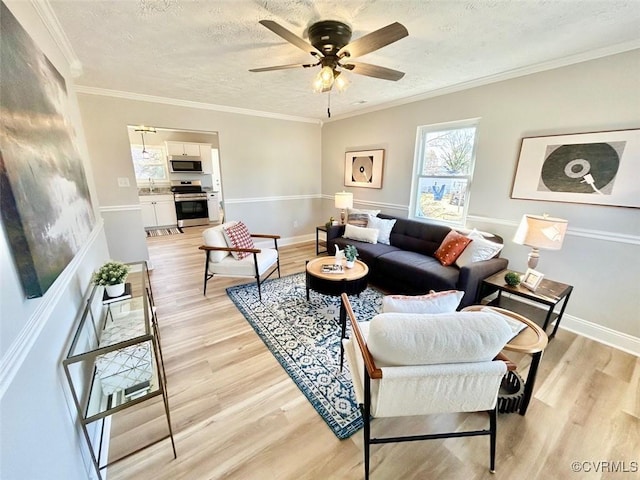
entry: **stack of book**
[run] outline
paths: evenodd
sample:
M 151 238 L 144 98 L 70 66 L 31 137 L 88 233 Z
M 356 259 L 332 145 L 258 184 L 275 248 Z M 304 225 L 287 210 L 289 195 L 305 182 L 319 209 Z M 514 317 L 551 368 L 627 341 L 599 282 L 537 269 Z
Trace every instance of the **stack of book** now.
M 338 264 L 323 264 L 321 268 L 321 272 L 324 273 L 342 273 L 343 271 L 343 266 Z

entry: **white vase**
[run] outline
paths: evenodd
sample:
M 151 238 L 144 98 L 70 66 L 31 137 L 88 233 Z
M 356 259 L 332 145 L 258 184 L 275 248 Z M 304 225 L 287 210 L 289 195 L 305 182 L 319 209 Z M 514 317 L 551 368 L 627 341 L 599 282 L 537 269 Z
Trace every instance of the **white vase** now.
M 124 294 L 125 288 L 125 284 L 123 283 L 119 283 L 121 284 L 109 285 L 105 286 L 106 291 L 108 296 L 111 297 L 116 297 L 120 296 Z
M 353 268 L 355 263 L 355 260 L 350 260 L 352 261 L 347 260 L 345 263 L 346 268 Z

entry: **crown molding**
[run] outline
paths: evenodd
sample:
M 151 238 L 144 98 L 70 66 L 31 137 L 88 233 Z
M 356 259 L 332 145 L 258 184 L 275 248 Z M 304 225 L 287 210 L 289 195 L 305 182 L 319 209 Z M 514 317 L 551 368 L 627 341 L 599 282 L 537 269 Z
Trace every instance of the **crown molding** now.
M 325 124 L 378 111 L 466 90 L 499 82 L 529 75 L 564 67 L 626 52 L 640 48 L 640 40 L 632 40 L 632 41 L 564 57 L 557 59 L 499 73 L 461 83 L 393 101 L 371 106 L 354 112 L 336 115 L 324 121 Z
M 76 85 L 76 92 L 85 94 L 94 95 L 106 96 L 153 103 L 157 103 L 176 106 L 244 115 L 305 123 L 320 124 L 321 122 L 317 119 L 279 114 L 227 106 L 163 97 L 101 88 Z
M 48 0 L 31 0 L 32 5 L 58 47 L 67 61 L 69 66 L 70 73 L 73 78 L 79 77 L 83 71 L 82 63 L 76 55 L 50 4 Z

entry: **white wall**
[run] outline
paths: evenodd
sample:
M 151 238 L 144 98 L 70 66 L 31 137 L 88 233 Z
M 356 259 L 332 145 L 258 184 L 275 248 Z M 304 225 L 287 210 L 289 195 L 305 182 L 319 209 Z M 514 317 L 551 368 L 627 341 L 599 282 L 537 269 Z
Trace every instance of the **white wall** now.
M 637 292 L 640 281 L 640 211 L 636 209 L 510 199 L 510 194 L 522 137 L 633 128 L 640 128 L 640 49 L 630 52 L 514 79 L 327 123 L 323 127 L 322 138 L 323 160 L 322 164 L 323 192 L 330 195 L 343 189 L 344 151 L 359 149 L 384 148 L 386 153 L 382 189 L 351 188 L 356 204 L 375 206 L 390 214 L 407 216 L 417 126 L 480 117 L 477 157 L 469 208 L 469 226 L 496 232 L 505 238 L 504 256 L 510 260 L 510 268 L 522 271 L 526 268 L 527 247 L 514 244 L 511 239 L 523 213 L 549 214 L 569 220 L 569 232 L 561 252 L 542 251 L 539 269 L 550 278 L 573 285 L 575 289 L 567 308 L 568 314 L 561 324 L 640 353 L 640 297 Z M 336 213 L 328 200 L 324 210 L 325 218 Z
M 141 218 L 139 212 L 135 178 L 130 156 L 127 125 L 143 125 L 180 130 L 192 130 L 218 132 L 220 160 L 226 219 L 243 220 L 253 232 L 278 234 L 289 239 L 305 236 L 311 237 L 312 228 L 321 221 L 320 142 L 321 129 L 319 124 L 253 116 L 94 94 L 79 94 L 79 101 L 92 163 L 96 172 L 99 203 L 104 216 L 110 251 L 118 253 L 118 258 L 128 258 L 132 255 L 139 255 L 138 259 L 147 257 Z M 117 177 L 129 177 L 131 186 L 127 188 L 118 187 Z
M 102 222 L 98 221 L 88 241 L 42 298 L 26 300 L 19 279 L 7 240 L 4 225 L 0 222 L 0 419 L 0 478 L 8 480 L 63 478 L 69 480 L 90 478 L 81 453 L 87 451 L 75 422 L 76 412 L 71 400 L 61 364 L 76 317 L 88 288 L 92 271 L 108 257 Z M 87 149 L 68 63 L 40 19 L 31 2 L 12 1 L 5 3 L 35 42 L 66 80 L 71 113 L 81 156 L 87 159 Z M 85 161 L 85 167 L 96 214 L 98 218 L 91 168 Z

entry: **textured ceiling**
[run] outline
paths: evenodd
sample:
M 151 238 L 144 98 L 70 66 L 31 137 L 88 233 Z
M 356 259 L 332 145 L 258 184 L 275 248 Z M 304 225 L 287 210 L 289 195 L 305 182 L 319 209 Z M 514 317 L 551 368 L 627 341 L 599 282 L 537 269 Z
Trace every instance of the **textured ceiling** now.
M 331 112 L 333 117 L 429 93 L 464 83 L 529 71 L 532 67 L 567 63 L 567 59 L 585 59 L 640 47 L 640 0 L 449 0 L 445 1 L 409 0 L 330 1 L 294 0 L 140 0 L 84 1 L 50 0 L 51 7 L 82 66 L 82 73 L 76 80 L 77 85 L 302 117 L 326 120 L 327 94 L 313 93 L 311 85 L 316 69 L 292 69 L 251 74 L 248 69 L 277 65 L 308 62 L 313 58 L 259 24 L 262 19 L 274 20 L 297 35 L 306 38 L 306 28 L 317 20 L 338 19 L 353 26 L 353 40 L 398 20 L 408 29 L 410 36 L 356 60 L 407 72 L 399 82 L 391 82 L 348 73 L 351 84 L 347 92 L 331 94 Z

